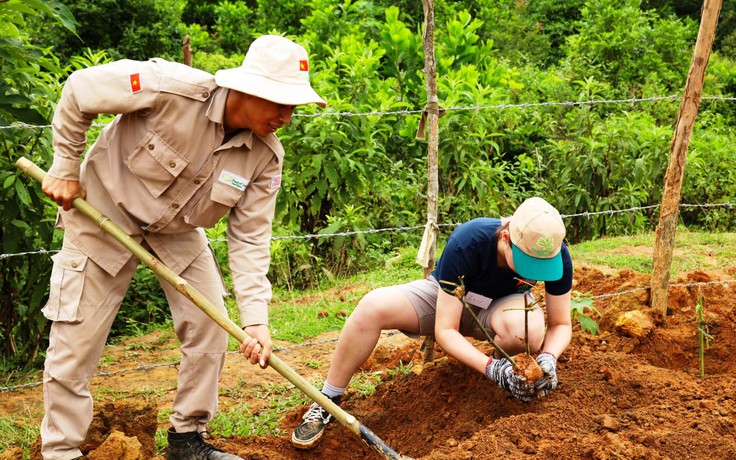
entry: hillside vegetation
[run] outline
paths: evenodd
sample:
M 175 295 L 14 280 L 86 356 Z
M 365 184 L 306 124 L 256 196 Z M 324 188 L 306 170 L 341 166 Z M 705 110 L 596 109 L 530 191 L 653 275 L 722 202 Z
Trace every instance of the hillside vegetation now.
M 0 195 L 0 230 L 2 238 L 0 354 L 10 367 L 41 363 L 48 324 L 39 312 L 47 295 L 50 259 L 37 251 L 58 249 L 61 235 L 53 230 L 55 207 L 12 164 L 23 155 L 47 169 L 53 157 L 49 124 L 65 78 L 73 70 L 119 58 L 147 59 L 156 55 L 180 62 L 183 37 L 190 36 L 194 66 L 209 71 L 238 66 L 254 37 L 265 33 L 286 34 L 309 49 L 312 85 L 329 103 L 327 110 L 301 106 L 291 124 L 278 133 L 287 152 L 274 232 L 271 278 L 277 288 L 294 289 L 317 286 L 325 279 L 354 275 L 382 265 L 398 247 L 418 246 L 421 230 L 365 231 L 422 227 L 426 220 L 426 143 L 415 138 L 426 99 L 422 37 L 423 14 L 421 1 L 353 0 L 279 1 L 92 0 L 10 0 L 0 3 L 0 74 Z M 449 225 L 482 215 L 507 215 L 527 196 L 540 194 L 567 216 L 569 242 L 576 244 L 604 237 L 654 231 L 670 144 L 698 27 L 699 11 L 690 2 L 621 0 L 457 1 L 435 1 L 435 46 L 440 104 L 445 110 L 439 133 L 439 224 Z M 736 24 L 734 0 L 724 2 L 688 157 L 681 202 L 697 206 L 682 208 L 681 224 L 693 230 L 733 231 L 736 184 L 733 143 L 736 120 Z M 151 274 L 138 273 L 113 334 L 129 334 L 166 320 L 168 312 L 160 290 Z M 227 277 L 223 223 L 208 231 Z M 301 238 L 282 237 L 319 234 L 332 236 Z M 99 126 L 111 119 L 102 115 Z

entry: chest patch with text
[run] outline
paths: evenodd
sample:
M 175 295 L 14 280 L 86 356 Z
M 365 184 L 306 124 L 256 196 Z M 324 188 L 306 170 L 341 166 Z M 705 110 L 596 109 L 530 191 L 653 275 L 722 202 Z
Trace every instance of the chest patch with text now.
M 249 182 L 249 180 L 232 172 L 226 170 L 222 170 L 218 179 L 218 182 L 223 183 L 230 186 L 235 188 L 241 191 L 245 190 L 245 189 Z

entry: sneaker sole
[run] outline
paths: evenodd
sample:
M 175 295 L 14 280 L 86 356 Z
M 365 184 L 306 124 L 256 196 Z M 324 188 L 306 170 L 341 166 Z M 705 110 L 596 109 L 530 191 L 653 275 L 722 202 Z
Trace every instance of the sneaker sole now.
M 295 438 L 294 434 L 292 434 L 291 443 L 295 448 L 305 450 L 309 450 L 315 447 L 318 443 L 322 436 L 323 432 L 320 433 L 320 434 L 312 439 L 305 441 L 299 440 Z

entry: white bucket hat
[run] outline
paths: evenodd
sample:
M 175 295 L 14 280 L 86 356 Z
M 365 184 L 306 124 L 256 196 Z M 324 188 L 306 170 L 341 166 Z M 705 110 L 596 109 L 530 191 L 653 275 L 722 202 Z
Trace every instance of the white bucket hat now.
M 218 86 L 234 90 L 259 97 L 276 103 L 288 105 L 299 105 L 315 103 L 324 108 L 327 104 L 312 88 L 309 82 L 309 66 L 307 52 L 302 46 L 284 37 L 272 35 L 265 35 L 256 39 L 250 46 L 242 65 L 237 68 L 216 71 L 215 80 Z

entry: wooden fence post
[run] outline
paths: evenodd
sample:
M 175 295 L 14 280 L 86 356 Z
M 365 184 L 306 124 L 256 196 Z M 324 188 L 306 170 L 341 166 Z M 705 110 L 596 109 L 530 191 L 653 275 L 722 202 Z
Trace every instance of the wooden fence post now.
M 191 66 L 192 64 L 192 59 L 190 43 L 190 36 L 187 34 L 184 39 L 183 44 L 183 63 L 186 65 Z
M 437 92 L 436 65 L 434 50 L 434 0 L 423 0 L 425 18 L 423 36 L 423 45 L 425 61 L 424 71 L 426 84 L 427 104 L 425 111 L 428 131 L 428 153 L 427 226 L 422 244 L 425 251 L 423 267 L 424 277 L 429 276 L 434 269 L 436 248 L 438 197 L 438 128 L 439 108 Z M 426 363 L 433 360 L 434 344 L 434 336 L 426 336 L 423 345 L 423 362 Z
M 705 0 L 702 7 L 700 27 L 680 109 L 670 149 L 670 158 L 666 173 L 659 222 L 656 230 L 651 283 L 651 308 L 663 315 L 667 315 L 669 281 L 675 235 L 678 217 L 682 182 L 685 170 L 686 156 L 695 119 L 701 100 L 704 76 L 713 43 L 722 0 Z

